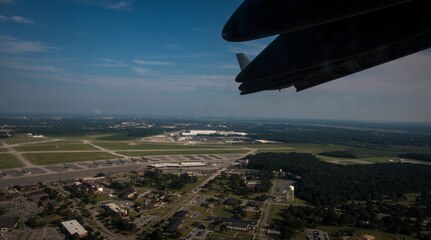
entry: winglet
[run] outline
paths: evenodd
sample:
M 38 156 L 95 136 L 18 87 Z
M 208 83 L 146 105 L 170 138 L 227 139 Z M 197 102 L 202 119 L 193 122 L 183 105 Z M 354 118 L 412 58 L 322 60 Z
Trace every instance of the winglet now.
M 240 66 L 241 72 L 250 62 L 250 61 L 244 53 L 237 53 L 236 55 L 238 62 Z

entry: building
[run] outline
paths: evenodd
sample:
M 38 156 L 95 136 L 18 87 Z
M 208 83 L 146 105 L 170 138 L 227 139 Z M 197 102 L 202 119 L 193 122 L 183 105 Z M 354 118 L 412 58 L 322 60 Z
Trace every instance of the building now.
M 137 191 L 131 187 L 127 187 L 118 191 L 117 192 L 118 197 L 120 197 L 126 199 L 130 199 L 134 197 L 137 193 Z
M 86 181 L 82 181 L 80 187 L 81 185 L 81 189 L 92 193 L 93 194 L 99 194 L 103 193 L 103 187 L 102 187 L 97 184 L 90 182 Z
M 182 162 L 180 163 L 161 163 L 151 164 L 148 166 L 155 168 L 179 168 L 196 167 L 202 167 L 207 165 L 203 162 Z
M 0 138 L 11 138 L 12 136 L 10 132 L 12 131 L 8 129 L 0 129 Z
M 224 204 L 232 206 L 238 206 L 242 204 L 242 201 L 238 199 L 233 198 L 229 198 L 225 200 L 224 203 Z
M 0 231 L 2 232 L 6 232 L 17 227 L 17 222 L 15 218 L 7 216 L 1 216 L 0 219 Z
M 43 190 L 41 190 L 39 191 L 31 192 L 27 194 L 28 201 L 29 200 L 35 202 L 37 202 L 44 199 L 46 199 L 50 196 Z
M 228 229 L 236 231 L 241 231 L 246 232 L 250 231 L 254 229 L 256 225 L 256 222 L 254 221 L 237 219 L 235 218 L 219 218 L 220 221 L 225 223 Z
M 115 214 L 120 217 L 123 217 L 128 215 L 128 211 L 122 207 L 114 203 L 108 203 L 104 205 L 105 207 Z
M 188 213 L 188 211 L 183 210 L 179 210 L 181 211 L 176 212 L 169 223 L 166 227 L 165 230 L 166 232 L 171 234 L 176 232 L 176 231 L 181 225 Z
M 321 230 L 315 229 L 307 229 L 306 228 L 305 233 L 307 240 L 329 240 L 329 237 L 327 232 Z
M 294 193 L 295 189 L 293 185 L 290 185 L 287 191 L 286 192 L 286 201 L 293 201 L 295 200 Z
M 225 131 L 206 130 L 191 130 L 189 131 L 185 131 L 180 134 L 183 136 L 188 136 L 207 135 L 221 135 L 226 136 L 230 135 L 245 136 L 248 134 L 244 132 Z
M 85 229 L 78 221 L 74 220 L 71 220 L 62 222 L 61 223 L 62 228 L 66 231 L 66 233 L 70 236 L 74 236 L 72 235 L 76 234 L 80 237 L 78 238 L 83 238 L 87 236 L 88 232 Z

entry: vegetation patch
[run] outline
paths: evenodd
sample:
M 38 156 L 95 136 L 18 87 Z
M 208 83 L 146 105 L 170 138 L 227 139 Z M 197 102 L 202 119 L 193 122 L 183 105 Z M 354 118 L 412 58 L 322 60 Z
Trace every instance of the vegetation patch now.
M 199 150 L 185 149 L 183 150 L 176 150 L 168 151 L 170 150 L 150 151 L 115 151 L 122 154 L 136 157 L 141 156 L 162 155 L 176 155 L 197 154 L 243 154 L 248 152 L 248 150 L 243 150 L 221 149 Z
M 24 166 L 13 156 L 13 155 L 5 153 L 1 153 L 0 156 L 0 169 L 16 168 Z
M 398 154 L 397 157 L 404 158 L 406 158 L 416 160 L 431 162 L 431 154 L 427 153 L 406 153 L 404 154 Z
M 331 157 L 344 158 L 348 158 L 353 159 L 358 157 L 354 154 L 350 152 L 341 150 L 337 150 L 339 151 L 332 151 L 322 152 L 318 154 L 321 155 Z
M 86 152 L 88 153 L 82 152 L 84 153 L 27 153 L 23 154 L 28 160 L 37 165 L 43 165 L 56 164 L 76 162 L 96 160 L 117 158 L 117 156 L 108 153 L 102 152 Z

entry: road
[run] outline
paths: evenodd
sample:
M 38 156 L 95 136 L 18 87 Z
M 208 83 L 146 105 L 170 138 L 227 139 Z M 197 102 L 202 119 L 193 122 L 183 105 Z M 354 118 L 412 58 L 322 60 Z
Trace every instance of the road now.
M 273 183 L 273 184 L 269 192 L 269 194 L 270 198 L 269 198 L 266 200 L 265 200 L 263 208 L 263 214 L 259 220 L 258 223 L 257 232 L 258 230 L 257 238 L 260 240 L 265 239 L 269 239 L 269 236 L 266 235 L 268 229 L 269 224 L 267 223 L 271 206 L 272 199 L 271 198 L 274 194 L 277 183 L 277 178 Z M 257 237 L 256 236 L 255 234 L 253 238 Z

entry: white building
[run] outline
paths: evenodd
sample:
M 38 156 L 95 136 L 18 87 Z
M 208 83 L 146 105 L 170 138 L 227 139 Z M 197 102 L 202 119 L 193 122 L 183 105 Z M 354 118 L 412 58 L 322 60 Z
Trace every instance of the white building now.
M 72 236 L 76 233 L 78 234 L 80 238 L 82 238 L 86 237 L 88 232 L 85 229 L 78 221 L 74 220 L 71 220 L 67 221 L 61 222 L 62 227 L 66 230 L 69 235 Z
M 187 136 L 206 135 L 211 135 L 215 134 L 227 136 L 230 135 L 237 135 L 244 136 L 248 134 L 243 132 L 225 131 L 207 130 L 189 130 L 191 131 L 182 132 L 181 135 L 183 136 Z

